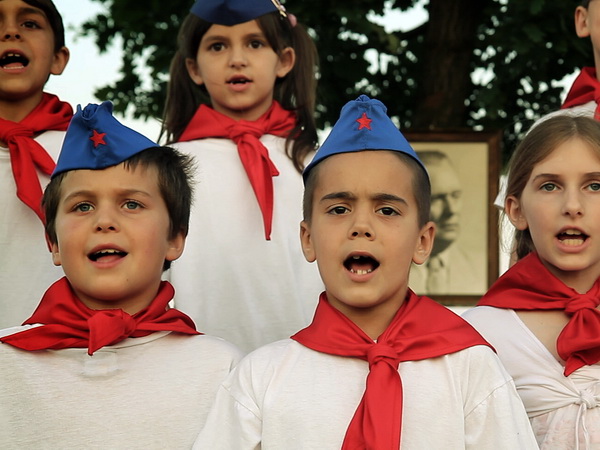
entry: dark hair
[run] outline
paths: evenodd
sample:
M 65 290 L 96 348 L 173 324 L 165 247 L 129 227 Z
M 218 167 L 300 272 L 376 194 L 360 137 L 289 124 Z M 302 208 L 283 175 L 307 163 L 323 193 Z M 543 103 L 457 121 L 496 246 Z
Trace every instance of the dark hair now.
M 61 48 L 65 46 L 65 33 L 62 18 L 52 0 L 22 0 L 27 4 L 43 11 L 52 29 L 54 36 L 54 52 L 57 53 Z
M 387 150 L 365 150 L 368 151 L 388 151 L 394 154 L 406 165 L 413 174 L 412 181 L 413 192 L 418 213 L 418 223 L 419 227 L 424 226 L 430 219 L 430 211 L 431 189 L 430 181 L 428 175 L 421 165 L 412 157 L 402 152 Z M 314 193 L 317 183 L 317 178 L 320 167 L 320 164 L 316 164 L 311 170 L 305 180 L 305 187 L 303 201 L 303 217 L 305 221 L 309 223 L 312 219 L 312 211 L 314 199 Z
M 193 191 L 192 183 L 193 161 L 191 157 L 180 153 L 169 147 L 153 147 L 138 153 L 124 161 L 125 168 L 132 171 L 137 167 L 149 168 L 153 167 L 157 168 L 159 190 L 168 210 L 170 222 L 169 239 L 173 239 L 180 233 L 187 237 L 189 226 L 189 220 Z M 61 198 L 61 185 L 68 171 L 59 174 L 51 180 L 45 190 L 42 201 L 42 206 L 46 216 L 46 222 L 45 229 L 50 243 L 57 243 L 56 230 L 56 219 L 58 208 Z M 170 268 L 170 261 L 165 261 L 163 270 Z
M 273 98 L 278 101 L 284 109 L 296 112 L 297 124 L 286 140 L 287 153 L 298 171 L 302 170 L 306 156 L 315 149 L 318 140 L 314 115 L 316 96 L 316 72 L 318 65 L 318 56 L 314 43 L 304 28 L 299 24 L 292 26 L 289 19 L 281 16 L 279 12 L 271 12 L 255 19 L 273 50 L 280 56 L 284 49 L 290 47 L 294 49 L 296 56 L 296 61 L 291 71 L 284 77 L 276 81 Z M 183 21 L 178 34 L 178 49 L 171 62 L 170 73 L 160 138 L 165 137 L 168 143 L 176 142 L 201 104 L 210 104 L 210 98 L 204 86 L 197 86 L 190 77 L 186 67 L 186 58 L 191 58 L 195 60 L 201 40 L 212 24 L 190 13 Z
M 581 6 L 582 6 L 587 9 L 589 6 L 590 0 L 582 0 L 581 2 Z
M 589 117 L 566 115 L 562 114 L 545 120 L 532 128 L 517 147 L 509 163 L 509 168 L 506 195 L 520 199 L 535 166 L 549 156 L 559 145 L 573 138 L 578 138 L 588 143 L 600 158 L 600 123 Z M 517 257 L 520 259 L 535 250 L 529 229 L 515 231 Z

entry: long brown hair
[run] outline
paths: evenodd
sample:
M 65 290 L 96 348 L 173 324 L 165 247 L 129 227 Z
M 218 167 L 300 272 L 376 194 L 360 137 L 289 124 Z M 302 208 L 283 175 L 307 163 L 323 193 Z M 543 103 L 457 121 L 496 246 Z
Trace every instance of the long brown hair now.
M 314 116 L 316 96 L 316 72 L 318 68 L 318 57 L 314 43 L 304 28 L 299 24 L 292 25 L 289 19 L 281 16 L 278 11 L 260 16 L 256 20 L 274 51 L 279 55 L 285 48 L 290 47 L 294 49 L 296 56 L 294 67 L 284 78 L 277 80 L 274 91 L 274 99 L 278 101 L 285 110 L 295 111 L 297 118 L 297 124 L 286 140 L 287 153 L 298 171 L 302 170 L 306 156 L 316 148 L 318 138 Z M 185 62 L 186 58 L 195 58 L 202 38 L 212 24 L 190 13 L 183 21 L 178 34 L 178 49 L 171 62 L 170 75 L 160 138 L 165 137 L 168 143 L 176 142 L 201 104 L 210 104 L 210 98 L 204 86 L 199 86 L 193 82 L 188 73 Z

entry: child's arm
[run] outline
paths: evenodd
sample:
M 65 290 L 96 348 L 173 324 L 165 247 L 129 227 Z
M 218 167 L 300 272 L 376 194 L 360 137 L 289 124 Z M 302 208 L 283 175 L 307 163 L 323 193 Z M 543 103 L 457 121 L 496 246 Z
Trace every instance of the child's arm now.
M 496 450 L 529 449 L 539 449 L 522 402 L 516 390 L 514 383 L 494 353 L 489 349 L 480 355 L 481 361 L 472 361 L 467 390 L 467 403 L 465 407 L 465 442 L 468 449 L 474 449 L 492 448 Z M 489 392 L 480 392 L 479 386 L 487 384 L 482 380 L 504 380 Z
M 207 449 L 216 450 L 257 450 L 261 449 L 262 422 L 261 413 L 250 392 L 251 384 L 246 378 L 244 367 L 237 366 L 220 387 L 204 427 L 195 441 L 193 448 L 197 450 Z

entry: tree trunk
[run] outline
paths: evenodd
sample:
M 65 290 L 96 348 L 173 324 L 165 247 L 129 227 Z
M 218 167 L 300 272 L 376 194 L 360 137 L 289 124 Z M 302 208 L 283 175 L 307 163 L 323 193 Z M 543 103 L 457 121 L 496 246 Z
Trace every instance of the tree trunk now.
M 429 20 L 425 36 L 424 58 L 419 83 L 418 101 L 412 128 L 422 130 L 443 129 L 464 127 L 466 122 L 465 111 L 465 101 L 471 90 L 471 63 L 473 55 L 474 42 L 485 4 L 489 0 L 430 0 L 428 8 Z

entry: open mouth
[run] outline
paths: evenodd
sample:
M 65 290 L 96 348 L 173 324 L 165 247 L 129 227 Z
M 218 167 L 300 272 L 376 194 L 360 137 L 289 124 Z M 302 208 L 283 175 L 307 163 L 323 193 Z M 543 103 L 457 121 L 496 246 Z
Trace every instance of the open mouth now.
M 578 230 L 567 230 L 560 233 L 556 236 L 561 242 L 562 244 L 566 245 L 575 246 L 583 244 L 589 236 L 585 234 Z
M 368 274 L 372 272 L 378 268 L 380 264 L 377 260 L 369 256 L 358 255 L 354 255 L 347 258 L 344 262 L 344 267 L 353 274 L 364 275 Z
M 0 67 L 4 68 L 8 68 L 25 67 L 29 64 L 29 59 L 22 54 L 18 52 L 10 52 L 10 51 L 3 54 L 0 58 Z
M 234 77 L 227 81 L 228 84 L 239 85 L 241 85 L 246 84 L 251 82 L 251 80 L 245 77 L 239 76 L 238 77 Z
M 91 253 L 88 256 L 89 259 L 96 262 L 104 258 L 111 257 L 115 257 L 120 258 L 125 257 L 128 253 L 119 250 L 113 249 L 104 249 L 99 251 Z

